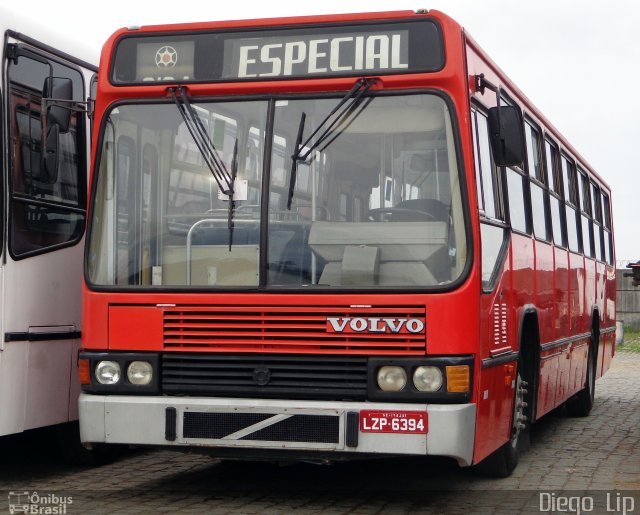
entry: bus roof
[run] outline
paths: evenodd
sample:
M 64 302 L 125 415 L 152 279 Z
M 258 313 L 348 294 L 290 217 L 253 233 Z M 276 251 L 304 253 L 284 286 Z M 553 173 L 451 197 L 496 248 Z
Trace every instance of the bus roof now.
M 232 20 L 167 24 L 130 27 L 122 30 L 138 30 L 146 32 L 165 30 L 186 30 L 184 31 L 229 27 L 239 28 L 261 26 L 278 26 L 292 24 L 309 24 L 328 23 L 346 20 L 352 21 L 383 20 L 399 19 L 437 13 L 439 18 L 444 14 L 437 11 L 418 10 L 420 11 L 403 10 L 401 11 L 389 11 L 358 13 L 349 13 L 299 16 Z
M 415 11 L 407 10 L 331 14 L 249 19 L 150 25 L 122 28 L 113 33 L 110 39 L 112 44 L 117 38 L 126 34 L 183 31 L 198 31 L 222 29 L 228 28 L 277 27 L 289 25 L 312 25 L 326 23 L 334 23 L 344 21 L 375 21 L 414 18 L 422 18 L 426 16 L 436 18 L 442 25 L 447 27 L 449 32 L 458 32 L 472 49 L 481 56 L 484 61 L 500 79 L 503 85 L 508 88 L 509 92 L 521 102 L 526 111 L 542 122 L 556 140 L 576 158 L 604 187 L 611 189 L 605 180 L 590 166 L 588 162 L 568 141 L 562 134 L 509 77 L 487 54 L 482 48 L 458 22 L 439 10 L 419 9 Z M 111 46 L 105 45 L 105 49 Z
M 481 57 L 485 63 L 500 79 L 502 85 L 507 88 L 510 95 L 518 99 L 527 114 L 531 115 L 540 122 L 543 123 L 549 134 L 553 137 L 556 142 L 561 144 L 564 149 L 570 152 L 575 159 L 577 159 L 582 168 L 588 170 L 593 177 L 597 179 L 600 184 L 611 191 L 609 184 L 594 170 L 589 163 L 575 148 L 567 139 L 560 130 L 558 130 L 527 96 L 508 76 L 469 34 L 466 30 L 463 29 L 465 39 L 468 46 Z

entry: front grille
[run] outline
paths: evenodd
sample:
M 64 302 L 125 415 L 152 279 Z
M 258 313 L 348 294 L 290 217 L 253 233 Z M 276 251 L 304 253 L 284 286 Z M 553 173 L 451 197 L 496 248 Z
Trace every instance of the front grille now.
M 328 330 L 328 318 L 397 319 L 416 319 L 425 320 L 425 306 L 342 307 L 328 306 L 179 306 L 163 308 L 163 346 L 168 350 L 246 353 L 333 354 L 373 355 L 377 354 L 416 355 L 424 354 L 426 343 L 426 332 L 387 331 L 333 332 Z
M 229 355 L 194 353 L 165 353 L 162 358 L 162 390 L 164 394 L 179 395 L 272 398 L 342 400 L 365 400 L 367 389 L 367 358 L 356 356 L 315 356 Z
M 199 412 L 185 412 L 183 420 L 183 437 L 188 438 L 207 439 L 250 440 L 254 441 L 339 444 L 339 417 L 326 415 L 286 415 L 231 413 Z

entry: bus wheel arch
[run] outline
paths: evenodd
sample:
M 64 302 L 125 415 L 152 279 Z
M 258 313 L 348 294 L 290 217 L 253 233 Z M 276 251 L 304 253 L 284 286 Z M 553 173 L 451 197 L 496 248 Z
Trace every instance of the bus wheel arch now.
M 600 321 L 598 309 L 594 309 L 593 312 L 587 358 L 587 368 L 584 386 L 580 391 L 566 402 L 566 407 L 567 411 L 571 416 L 582 417 L 588 416 L 593 406 L 595 397 L 595 383 L 597 375 L 597 368 L 600 340 L 600 332 L 599 325 Z
M 535 403 L 539 363 L 539 329 L 537 311 L 533 307 L 528 307 L 523 310 L 522 320 L 519 330 L 519 354 L 514 384 L 513 407 L 511 421 L 511 434 L 509 440 L 485 459 L 477 465 L 477 469 L 481 474 L 493 477 L 509 477 L 517 466 L 521 452 L 528 450 L 529 446 L 529 428 L 535 412 Z
M 534 307 L 530 306 L 524 308 L 519 334 L 519 355 L 518 368 L 528 385 L 526 414 L 528 418 L 527 426 L 536 421 L 537 395 L 539 381 L 540 365 L 540 338 L 539 323 L 537 311 Z

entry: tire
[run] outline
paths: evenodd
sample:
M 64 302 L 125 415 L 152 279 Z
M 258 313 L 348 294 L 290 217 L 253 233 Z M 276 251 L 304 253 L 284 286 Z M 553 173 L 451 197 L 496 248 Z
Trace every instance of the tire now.
M 584 417 L 588 416 L 594 404 L 595 392 L 596 367 L 597 359 L 597 338 L 592 336 L 587 361 L 587 371 L 585 385 L 583 389 L 572 398 L 566 402 L 567 411 L 571 416 L 578 417 Z
M 85 448 L 81 442 L 78 422 L 65 423 L 55 427 L 55 435 L 59 450 L 65 463 L 76 466 L 97 466 L 107 464 L 116 460 L 122 453 L 121 447 L 117 446 L 95 446 L 91 449 Z
M 529 440 L 529 417 L 525 414 L 530 403 L 528 401 L 530 395 L 527 389 L 528 383 L 522 378 L 520 365 L 518 365 L 518 371 L 516 381 L 516 387 L 512 417 L 512 423 L 511 436 L 508 442 L 495 451 L 476 466 L 476 470 L 482 475 L 497 478 L 505 478 L 510 476 L 518 465 L 520 453 L 528 448 Z

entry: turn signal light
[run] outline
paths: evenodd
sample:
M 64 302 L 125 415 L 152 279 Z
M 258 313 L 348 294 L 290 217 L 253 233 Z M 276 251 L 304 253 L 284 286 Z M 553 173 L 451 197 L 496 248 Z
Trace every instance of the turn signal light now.
M 78 359 L 78 371 L 80 383 L 82 385 L 89 385 L 91 382 L 90 363 L 88 359 Z
M 447 391 L 453 393 L 459 393 L 468 392 L 470 387 L 470 369 L 468 365 L 459 365 L 455 366 L 446 366 L 447 387 Z

